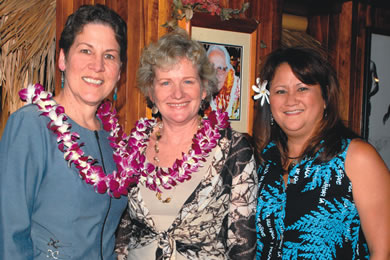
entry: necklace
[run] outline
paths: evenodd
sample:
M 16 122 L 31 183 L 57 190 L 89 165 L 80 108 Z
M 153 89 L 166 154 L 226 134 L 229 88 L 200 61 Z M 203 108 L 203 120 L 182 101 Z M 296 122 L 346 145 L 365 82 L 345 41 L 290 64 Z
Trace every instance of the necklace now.
M 163 123 L 161 122 L 160 121 L 157 125 L 157 129 L 155 133 L 155 138 L 156 136 L 154 147 L 155 156 L 153 157 L 154 163 L 155 161 L 156 168 L 159 167 L 159 163 L 160 161 L 158 157 L 159 151 L 159 142 L 162 136 L 161 131 L 163 128 Z M 198 127 L 198 129 L 201 128 L 201 124 L 199 124 Z
M 129 155 L 127 147 L 126 136 L 118 122 L 115 109 L 111 112 L 112 105 L 109 101 L 104 103 L 97 109 L 97 115 L 100 119 L 103 125 L 103 129 L 110 133 L 109 139 L 111 147 L 114 149 L 113 156 L 115 162 L 118 170 L 106 175 L 103 170 L 102 166 L 96 165 L 97 160 L 90 156 L 86 156 L 81 148 L 83 145 L 76 142 L 80 137 L 77 132 L 70 132 L 71 124 L 67 122 L 67 118 L 64 108 L 51 99 L 52 93 L 44 91 L 43 85 L 35 84 L 21 90 L 19 93 L 20 98 L 28 103 L 35 104 L 42 113 L 41 115 L 46 116 L 50 119 L 47 127 L 56 134 L 57 138 L 58 147 L 64 154 L 64 158 L 68 163 L 69 168 L 73 162 L 79 172 L 79 176 L 88 184 L 92 185 L 97 193 L 103 194 L 106 193 L 112 197 L 118 198 L 122 195 L 127 195 L 130 184 L 136 183 L 137 179 L 123 166 L 127 163 L 127 159 Z
M 127 158 L 127 165 L 131 176 L 139 176 L 138 180 L 140 184 L 157 193 L 162 193 L 162 188 L 167 189 L 171 189 L 178 184 L 190 179 L 193 172 L 196 172 L 209 155 L 212 149 L 217 145 L 218 141 L 221 136 L 219 131 L 230 126 L 227 113 L 219 111 L 212 111 L 208 116 L 202 119 L 201 126 L 194 136 L 190 152 L 182 154 L 182 159 L 176 159 L 172 166 L 165 170 L 146 161 L 145 153 L 149 138 L 153 130 L 157 123 L 157 119 L 152 119 L 142 118 L 138 120 L 135 126 L 126 140 L 129 144 L 129 155 Z
M 159 147 L 159 142 L 162 136 L 161 130 L 163 129 L 163 123 L 161 122 L 159 123 L 158 123 L 156 132 L 155 133 L 155 138 L 154 150 L 155 154 L 153 158 L 157 170 L 158 170 L 160 161 L 158 155 L 160 150 Z M 168 203 L 171 201 L 171 197 L 168 197 L 165 199 L 162 198 L 162 193 L 157 191 L 156 196 L 162 203 Z M 198 128 L 198 130 L 201 126 L 199 123 Z M 188 152 L 191 153 L 191 150 Z
M 153 157 L 154 161 L 158 168 L 158 166 L 160 161 L 158 157 L 159 149 L 158 145 L 160 140 L 162 136 L 161 134 L 161 130 L 163 127 L 163 126 L 162 122 L 160 122 L 157 127 L 158 129 L 155 134 L 156 138 L 154 148 L 155 152 L 155 156 Z
M 287 170 L 289 172 L 297 165 L 298 161 L 296 160 L 291 161 L 288 165 Z
M 291 161 L 288 163 L 287 170 L 289 172 L 297 165 L 299 161 L 302 157 L 303 156 L 299 156 L 293 157 L 287 156 L 287 158 Z
M 155 134 L 156 138 L 154 147 L 155 155 L 153 158 L 154 161 L 157 169 L 159 167 L 159 163 L 160 161 L 158 157 L 159 149 L 159 140 L 160 140 L 162 136 L 161 134 L 161 130 L 163 126 L 162 122 L 160 122 L 157 127 L 158 129 Z M 171 197 L 168 197 L 165 199 L 162 198 L 162 194 L 161 192 L 157 192 L 156 195 L 157 199 L 163 203 L 168 203 L 171 201 Z

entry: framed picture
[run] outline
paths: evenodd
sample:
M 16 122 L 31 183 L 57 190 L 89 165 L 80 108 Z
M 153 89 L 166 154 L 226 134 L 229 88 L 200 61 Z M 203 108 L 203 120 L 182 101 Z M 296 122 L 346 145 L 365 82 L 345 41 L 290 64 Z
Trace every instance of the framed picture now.
M 390 54 L 387 50 L 390 43 L 390 34 L 383 34 L 382 31 L 377 32 L 369 28 L 366 33 L 367 37 L 366 41 L 367 45 L 366 52 L 365 77 L 365 82 L 363 94 L 362 136 L 376 148 L 388 167 L 390 167 L 390 103 L 389 99 L 390 95 L 390 88 L 388 87 L 390 83 L 390 76 L 388 72 L 388 68 L 390 64 Z
M 209 109 L 205 111 L 206 115 L 210 110 L 221 109 L 228 113 L 232 128 L 240 132 L 251 134 L 253 121 L 253 108 L 254 104 L 252 98 L 253 92 L 251 87 L 255 82 L 256 49 L 258 22 L 248 19 L 231 19 L 223 22 L 220 17 L 202 13 L 195 13 L 190 22 L 181 23 L 180 26 L 186 29 L 190 34 L 192 38 L 202 43 L 206 50 L 207 54 L 217 71 L 218 85 L 219 92 L 210 103 Z

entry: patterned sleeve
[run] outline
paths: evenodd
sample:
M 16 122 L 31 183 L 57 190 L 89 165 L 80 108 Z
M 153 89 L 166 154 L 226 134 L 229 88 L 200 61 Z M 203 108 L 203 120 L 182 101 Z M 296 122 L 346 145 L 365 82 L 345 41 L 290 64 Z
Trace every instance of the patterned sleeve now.
M 246 137 L 233 131 L 231 148 L 224 168 L 225 174 L 230 174 L 232 177 L 232 181 L 229 211 L 228 216 L 227 244 L 228 250 L 228 258 L 244 260 L 249 259 L 254 259 L 256 246 L 256 233 L 255 222 L 257 187 L 257 182 L 256 165 L 254 157 L 253 149 Z

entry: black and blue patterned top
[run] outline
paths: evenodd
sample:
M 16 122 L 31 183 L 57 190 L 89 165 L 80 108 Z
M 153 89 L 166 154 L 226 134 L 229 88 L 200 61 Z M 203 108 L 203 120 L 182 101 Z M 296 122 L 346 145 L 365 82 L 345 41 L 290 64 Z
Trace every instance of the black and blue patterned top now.
M 352 194 L 352 184 L 345 172 L 344 166 L 347 150 L 351 140 L 347 139 L 343 141 L 342 152 L 326 163 L 315 163 L 318 153 L 313 158 L 305 158 L 290 170 L 287 186 L 284 185 L 281 158 L 279 151 L 274 143 L 270 143 L 263 151 L 263 156 L 265 163 L 260 166 L 258 171 L 259 177 L 258 202 L 256 219 L 257 237 L 257 259 L 368 259 L 368 248 L 361 227 L 360 220 Z

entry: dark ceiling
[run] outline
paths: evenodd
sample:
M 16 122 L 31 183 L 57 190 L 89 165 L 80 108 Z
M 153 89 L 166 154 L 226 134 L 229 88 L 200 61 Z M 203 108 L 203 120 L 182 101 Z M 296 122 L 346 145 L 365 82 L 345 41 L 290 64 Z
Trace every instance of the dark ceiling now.
M 390 0 L 330 0 L 284 0 L 283 8 L 283 12 L 298 15 L 305 16 L 325 14 L 338 13 L 341 11 L 341 7 L 344 2 L 354 1 L 363 3 L 368 4 L 374 7 L 383 8 L 390 8 Z

